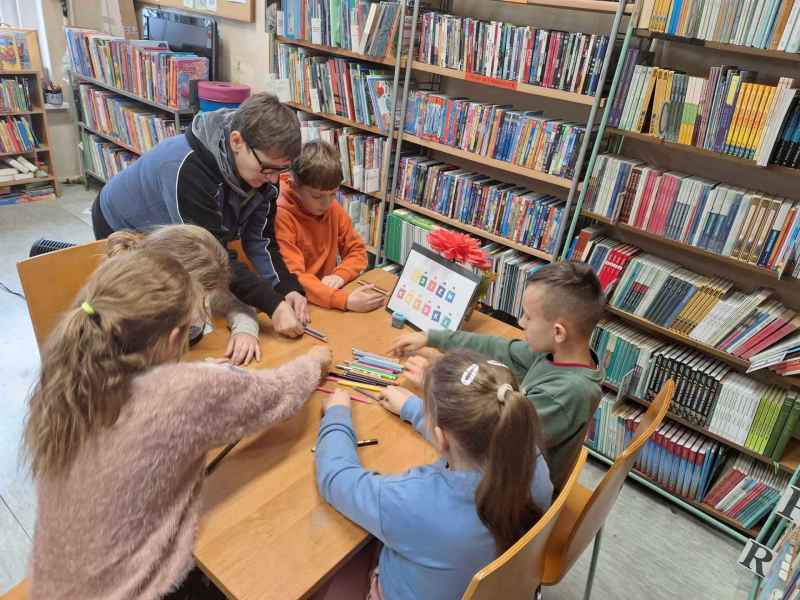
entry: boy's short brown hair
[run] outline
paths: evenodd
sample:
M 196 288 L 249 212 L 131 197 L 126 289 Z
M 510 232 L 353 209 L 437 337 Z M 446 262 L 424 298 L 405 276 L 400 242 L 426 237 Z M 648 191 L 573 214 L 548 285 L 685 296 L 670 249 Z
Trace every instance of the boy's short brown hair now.
M 541 285 L 546 286 L 542 304 L 545 318 L 549 320 L 564 319 L 575 326 L 579 334 L 588 337 L 603 316 L 605 303 L 605 298 L 600 282 L 591 267 L 584 263 L 561 261 L 544 266 L 536 271 L 528 280 L 527 285 Z
M 252 148 L 273 156 L 282 156 L 293 161 L 300 153 L 301 147 L 301 137 L 299 121 L 294 111 L 289 107 L 281 103 L 276 96 L 263 92 L 255 94 L 246 100 L 236 111 L 232 119 L 231 128 L 241 134 L 245 142 Z
M 296 183 L 320 190 L 334 190 L 341 184 L 343 177 L 339 151 L 335 146 L 320 140 L 316 140 L 306 143 L 303 147 L 300 154 L 294 161 L 292 167 L 292 173 Z

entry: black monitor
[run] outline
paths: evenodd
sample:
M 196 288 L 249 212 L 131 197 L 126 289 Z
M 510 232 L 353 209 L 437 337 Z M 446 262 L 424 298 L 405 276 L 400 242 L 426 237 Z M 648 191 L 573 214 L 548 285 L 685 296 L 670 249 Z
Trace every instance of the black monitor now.
M 209 80 L 216 80 L 217 36 L 217 27 L 216 22 L 212 17 L 189 14 L 178 11 L 147 7 L 142 10 L 143 30 L 144 39 L 156 41 L 164 41 L 168 43 L 171 50 L 179 52 L 191 52 L 209 59 Z

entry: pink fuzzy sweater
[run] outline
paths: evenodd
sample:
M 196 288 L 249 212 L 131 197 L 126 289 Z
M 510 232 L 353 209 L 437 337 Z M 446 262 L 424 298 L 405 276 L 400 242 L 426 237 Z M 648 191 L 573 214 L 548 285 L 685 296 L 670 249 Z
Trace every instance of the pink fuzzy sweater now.
M 147 600 L 159 598 L 179 585 L 193 565 L 192 553 L 201 507 L 201 495 L 207 451 L 254 433 L 294 414 L 319 384 L 321 367 L 317 360 L 304 356 L 276 369 L 250 372 L 233 368 L 200 363 L 163 365 L 137 377 L 132 384 L 132 395 L 115 425 L 94 436 L 78 453 L 67 474 L 37 481 L 38 507 L 33 549 L 30 598 L 37 600 Z

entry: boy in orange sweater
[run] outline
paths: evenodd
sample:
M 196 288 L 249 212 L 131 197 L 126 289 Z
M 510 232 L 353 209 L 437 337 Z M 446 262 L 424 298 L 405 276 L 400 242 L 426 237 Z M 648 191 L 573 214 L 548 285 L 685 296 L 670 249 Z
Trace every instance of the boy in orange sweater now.
M 350 292 L 341 288 L 357 277 L 367 266 L 366 245 L 353 227 L 350 217 L 336 201 L 336 192 L 343 178 L 339 154 L 335 147 L 323 141 L 311 141 L 304 146 L 300 155 L 292 165 L 291 172 L 283 175 L 280 182 L 280 194 L 275 224 L 276 236 L 282 256 L 290 272 L 296 275 L 310 302 L 323 307 L 360 312 L 369 312 L 383 305 L 385 300 L 383 295 L 369 285 Z

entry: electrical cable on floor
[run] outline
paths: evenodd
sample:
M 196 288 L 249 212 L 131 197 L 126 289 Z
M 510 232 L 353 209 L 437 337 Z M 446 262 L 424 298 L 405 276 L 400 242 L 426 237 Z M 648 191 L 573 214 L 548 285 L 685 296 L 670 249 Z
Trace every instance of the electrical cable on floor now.
M 2 282 L 0 282 L 0 286 L 3 290 L 24 300 L 26 300 L 25 296 L 21 293 L 11 289 L 8 287 Z

